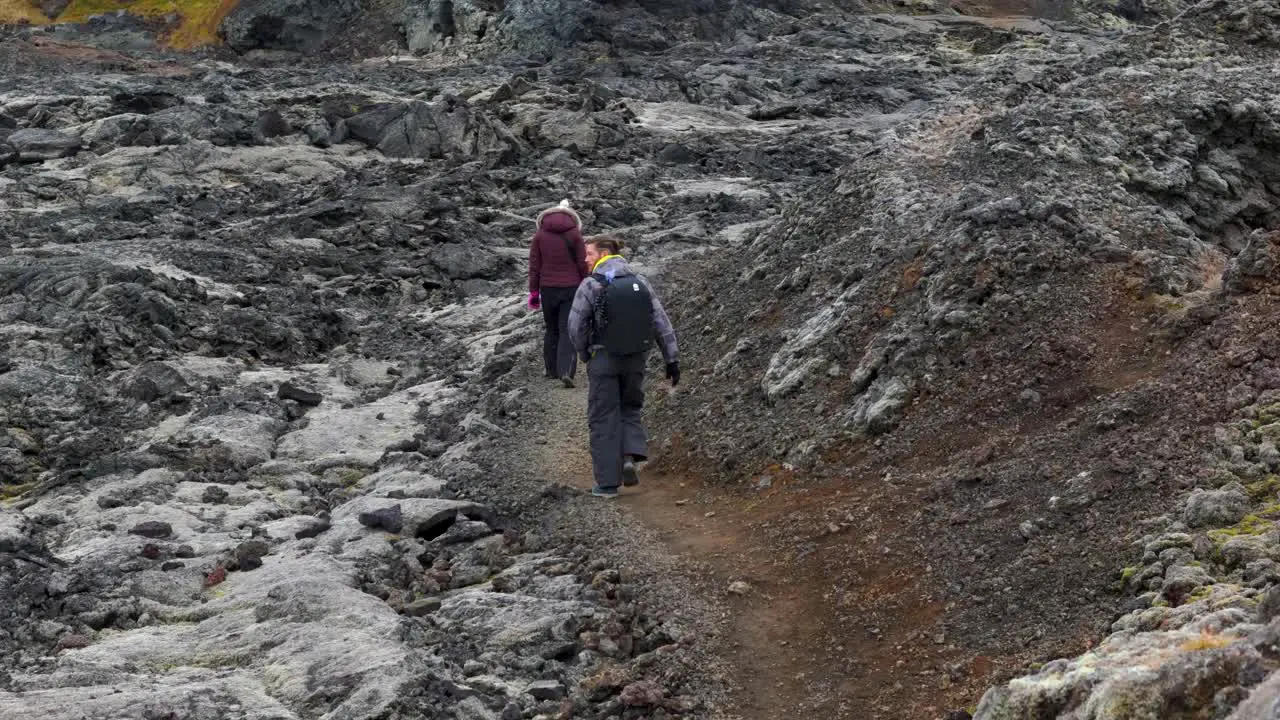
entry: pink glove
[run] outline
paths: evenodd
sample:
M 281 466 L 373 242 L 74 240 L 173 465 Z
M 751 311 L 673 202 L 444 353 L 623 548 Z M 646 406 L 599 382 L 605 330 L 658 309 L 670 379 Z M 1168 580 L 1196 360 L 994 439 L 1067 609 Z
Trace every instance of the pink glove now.
M 541 306 L 540 296 L 540 292 L 530 292 L 528 296 L 527 306 L 530 311 L 535 311 L 540 310 Z

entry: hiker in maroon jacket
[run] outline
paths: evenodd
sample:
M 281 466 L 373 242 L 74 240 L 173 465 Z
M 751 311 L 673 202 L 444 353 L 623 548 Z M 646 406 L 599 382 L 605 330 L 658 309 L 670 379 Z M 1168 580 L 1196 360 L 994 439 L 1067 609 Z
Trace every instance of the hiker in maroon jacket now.
M 557 206 L 545 210 L 537 217 L 537 230 L 532 240 L 529 258 L 529 310 L 542 310 L 545 326 L 543 353 L 546 377 L 561 380 L 565 387 L 573 388 L 578 360 L 568 332 L 568 319 L 577 287 L 587 275 L 585 243 L 581 231 L 581 219 L 565 199 Z

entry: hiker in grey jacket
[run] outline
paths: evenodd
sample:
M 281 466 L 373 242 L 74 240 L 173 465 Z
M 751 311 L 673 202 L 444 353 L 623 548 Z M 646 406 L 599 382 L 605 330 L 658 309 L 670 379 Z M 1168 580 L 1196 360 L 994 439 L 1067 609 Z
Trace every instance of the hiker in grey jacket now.
M 619 485 L 634 486 L 640 482 L 635 463 L 647 460 L 647 437 L 642 422 L 645 364 L 655 338 L 665 361 L 666 376 L 674 387 L 680 378 L 676 337 L 670 319 L 648 281 L 633 272 L 620 253 L 622 243 L 609 235 L 588 239 L 586 255 L 591 273 L 576 290 L 569 318 L 569 335 L 580 358 L 587 364 L 589 434 L 595 484 L 593 495 L 609 498 L 617 497 Z

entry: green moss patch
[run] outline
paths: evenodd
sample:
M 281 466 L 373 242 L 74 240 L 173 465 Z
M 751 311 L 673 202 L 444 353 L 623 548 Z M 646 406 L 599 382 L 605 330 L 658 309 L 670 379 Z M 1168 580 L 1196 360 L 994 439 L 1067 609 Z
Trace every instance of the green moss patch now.
M 32 482 L 21 484 L 0 484 L 0 500 L 14 500 L 21 497 L 24 494 L 35 487 L 36 483 Z
M 1262 480 L 1246 485 L 1250 498 L 1256 502 L 1271 501 L 1275 501 L 1280 493 L 1280 476 L 1272 474 Z
M 1248 535 L 1253 536 L 1262 535 L 1276 528 L 1276 518 L 1280 517 L 1280 503 L 1271 502 L 1266 505 L 1256 513 L 1248 515 L 1234 525 L 1227 528 L 1211 530 L 1207 533 L 1208 537 L 1217 544 L 1222 544 L 1235 537 Z

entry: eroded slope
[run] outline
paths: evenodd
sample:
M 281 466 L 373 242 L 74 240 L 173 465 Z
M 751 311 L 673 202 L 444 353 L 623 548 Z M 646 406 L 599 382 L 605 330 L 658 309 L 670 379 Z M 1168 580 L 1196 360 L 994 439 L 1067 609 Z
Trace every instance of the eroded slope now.
M 667 461 L 678 467 L 717 467 L 717 476 L 754 497 L 784 481 L 792 493 L 770 491 L 760 502 L 796 509 L 758 529 L 804 572 L 826 574 L 831 660 L 865 639 L 900 649 L 858 674 L 873 678 L 899 663 L 947 683 L 978 676 L 999 677 L 1082 649 L 1110 632 L 1165 629 L 1170 637 L 1133 640 L 1152 651 L 1120 651 L 1099 670 L 1089 658 L 992 695 L 979 716 L 1199 717 L 1210 706 L 1229 709 L 1274 667 L 1270 652 L 1226 648 L 1270 613 L 1253 611 L 1268 589 L 1274 542 L 1268 474 L 1277 469 L 1265 430 L 1278 391 L 1273 333 L 1277 130 L 1271 63 L 1277 50 L 1269 6 L 1204 3 L 1175 22 L 1108 44 L 988 47 L 975 81 L 929 118 L 901 124 L 781 219 L 716 257 L 685 285 L 678 323 L 694 329 L 689 389 L 661 412 L 671 431 Z M 1155 666 L 1132 682 L 1142 692 L 1090 695 L 1089 687 L 1141 663 Z M 902 687 L 881 692 L 883 718 L 912 691 Z M 1247 623 L 1223 641 L 1189 642 L 1188 637 Z M 1245 556 L 1223 544 L 1240 534 L 1255 535 Z M 1204 663 L 1228 668 L 1205 676 Z M 800 499 L 819 491 L 823 503 Z

